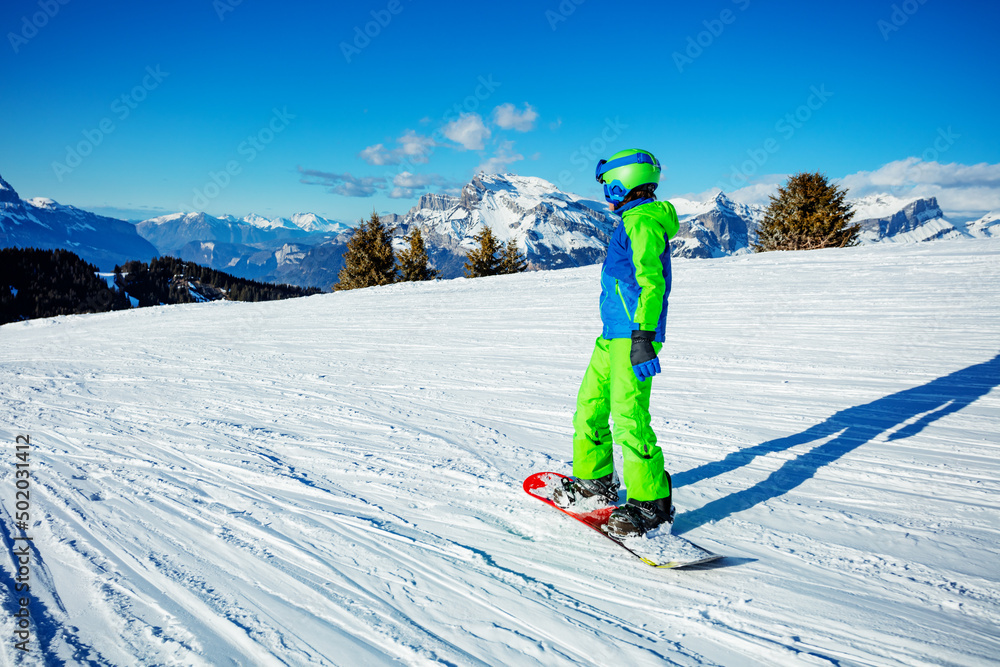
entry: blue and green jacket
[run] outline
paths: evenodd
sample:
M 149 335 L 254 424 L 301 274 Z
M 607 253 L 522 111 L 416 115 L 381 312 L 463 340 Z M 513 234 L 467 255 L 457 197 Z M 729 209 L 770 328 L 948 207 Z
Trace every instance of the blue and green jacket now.
M 633 330 L 656 331 L 655 341 L 664 343 L 668 300 L 671 284 L 670 240 L 678 233 L 679 224 L 675 208 L 668 201 L 650 201 L 625 211 L 612 236 L 601 274 L 602 289 L 600 307 L 603 329 L 602 337 L 606 339 L 630 338 Z

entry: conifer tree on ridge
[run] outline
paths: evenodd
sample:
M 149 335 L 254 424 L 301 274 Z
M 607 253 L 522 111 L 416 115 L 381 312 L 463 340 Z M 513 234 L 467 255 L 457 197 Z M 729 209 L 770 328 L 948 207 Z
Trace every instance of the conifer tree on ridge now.
M 504 250 L 503 244 L 497 239 L 488 225 L 483 225 L 481 231 L 473 237 L 479 243 L 479 247 L 469 252 L 464 267 L 465 277 L 472 278 L 496 275 L 500 273 L 502 254 Z
M 404 282 L 432 280 L 440 276 L 440 272 L 430 266 L 425 244 L 419 227 L 415 227 L 408 238 L 409 248 L 400 252 L 398 256 L 400 280 Z
M 499 274 L 512 274 L 524 272 L 527 268 L 527 260 L 524 254 L 521 253 L 517 243 L 514 239 L 510 239 L 503 247 Z
M 758 241 L 752 248 L 757 252 L 780 250 L 803 250 L 833 247 L 849 247 L 858 244 L 859 224 L 849 224 L 854 214 L 846 200 L 847 190 L 830 183 L 824 174 L 803 172 L 791 176 L 783 187 L 779 187 L 778 195 L 771 195 L 771 201 L 758 231 Z
M 369 220 L 360 224 L 356 229 L 348 244 L 344 257 L 345 265 L 338 275 L 338 281 L 334 286 L 335 291 L 354 289 L 396 283 L 396 260 L 392 245 L 392 232 L 380 219 L 377 213 L 373 211 Z

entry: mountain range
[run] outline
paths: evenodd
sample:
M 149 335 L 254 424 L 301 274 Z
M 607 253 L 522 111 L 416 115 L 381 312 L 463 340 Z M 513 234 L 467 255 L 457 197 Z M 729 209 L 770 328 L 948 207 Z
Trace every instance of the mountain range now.
M 131 260 L 148 260 L 158 255 L 157 248 L 138 233 L 135 225 L 124 221 L 99 215 L 71 206 L 64 206 L 50 199 L 39 197 L 23 200 L 9 183 L 0 176 L 0 247 L 31 247 L 43 249 L 69 249 L 88 262 L 97 265 L 101 270 L 110 271 L 116 265 Z
M 64 247 L 105 270 L 130 259 L 147 259 L 158 254 L 171 255 L 244 278 L 328 289 L 337 281 L 352 226 L 310 213 L 270 219 L 259 215 L 214 217 L 204 213 L 178 213 L 147 219 L 135 225 L 38 198 L 25 201 L 0 177 L 0 246 Z M 432 263 L 446 279 L 461 276 L 466 253 L 476 245 L 475 235 L 487 224 L 502 243 L 516 243 L 525 254 L 530 269 L 554 269 L 600 263 L 617 220 L 603 202 L 562 191 L 542 178 L 509 174 L 479 174 L 464 186 L 459 196 L 425 193 L 406 214 L 384 214 L 381 219 L 394 229 L 394 244 L 398 251 L 407 246 L 406 235 L 420 228 Z M 910 242 L 1000 235 L 1000 219 L 994 211 L 969 224 L 948 220 L 935 198 L 902 198 L 889 194 L 877 194 L 851 200 L 863 243 Z M 710 258 L 750 252 L 766 207 L 738 202 L 721 192 L 704 200 L 671 197 L 682 226 L 672 243 L 672 255 L 687 258 Z
M 588 265 L 602 261 L 617 219 L 603 203 L 559 190 L 552 184 L 540 178 L 511 175 L 480 174 L 463 188 L 460 197 L 426 194 L 406 214 L 382 216 L 388 225 L 394 226 L 397 247 L 404 247 L 406 234 L 420 227 L 433 264 L 447 277 L 461 276 L 466 253 L 478 245 L 474 237 L 487 224 L 500 242 L 516 244 L 526 256 L 529 269 L 553 269 Z

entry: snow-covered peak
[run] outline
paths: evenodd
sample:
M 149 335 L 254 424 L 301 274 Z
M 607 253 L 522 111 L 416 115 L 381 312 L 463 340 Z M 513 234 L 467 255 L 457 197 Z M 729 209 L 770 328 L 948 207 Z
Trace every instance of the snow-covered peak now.
M 189 224 L 209 222 L 221 223 L 223 220 L 209 215 L 203 212 L 179 212 L 176 213 L 159 216 L 142 221 L 139 225 L 150 226 L 157 226 L 183 224 Z
M 58 212 L 78 218 L 93 216 L 94 214 L 88 212 L 70 205 L 63 205 L 47 197 L 35 197 L 24 201 L 25 203 L 36 209 L 40 209 L 51 212 Z
M 63 207 L 50 198 L 42 197 L 34 197 L 24 201 L 36 208 L 43 208 L 51 210 Z
M 507 174 L 479 174 L 463 187 L 459 197 L 443 194 L 425 194 L 405 216 L 389 216 L 388 221 L 404 234 L 416 226 L 422 230 L 427 241 L 449 255 L 450 262 L 478 245 L 474 237 L 487 225 L 500 242 L 516 244 L 526 254 L 530 266 L 537 268 L 557 268 L 590 264 L 602 259 L 617 219 L 593 201 L 561 190 L 545 179 Z
M 290 221 L 294 226 L 307 232 L 334 232 L 339 233 L 351 229 L 351 226 L 339 221 L 331 220 L 317 215 L 313 213 L 296 213 L 291 216 Z
M 995 211 L 991 211 L 978 220 L 972 222 L 967 225 L 968 232 L 975 237 L 991 237 L 1000 236 L 1000 213 Z
M 719 191 L 718 193 L 705 199 L 691 199 L 679 196 L 667 198 L 674 207 L 681 221 L 716 212 L 723 212 L 741 217 L 757 223 L 762 217 L 766 207 L 758 204 L 749 204 L 731 199 L 726 193 Z
M 100 215 L 72 206 L 60 204 L 49 197 L 34 197 L 23 201 L 10 185 L 0 177 L 0 247 L 62 248 L 71 250 L 83 259 L 105 270 L 129 260 L 144 260 L 157 255 L 155 248 L 137 235 L 134 225 L 124 221 Z
M 148 219 L 143 222 L 147 227 L 151 225 L 159 226 L 201 223 L 224 224 L 235 227 L 247 226 L 267 232 L 288 232 L 295 233 L 334 232 L 339 233 L 347 230 L 351 227 L 341 222 L 327 219 L 312 213 L 297 213 L 288 218 L 281 217 L 269 218 L 253 213 L 240 218 L 230 214 L 219 216 L 212 216 L 203 212 L 180 212 Z
M 0 208 L 7 204 L 11 205 L 20 206 L 21 202 L 20 198 L 18 194 L 9 183 L 7 183 L 0 175 Z
M 299 228 L 290 220 L 279 217 L 271 219 L 252 213 L 243 218 L 242 222 L 254 227 L 267 230 L 296 230 Z
M 496 192 L 508 191 L 515 192 L 521 196 L 541 198 L 561 191 L 552 183 L 539 177 L 521 176 L 509 173 L 501 174 L 481 174 L 472 182 L 479 181 L 486 189 Z
M 883 218 L 892 216 L 914 202 L 920 199 L 919 197 L 902 198 L 888 193 L 878 193 L 847 201 L 853 206 L 854 214 L 853 220 L 858 221 Z
M 704 200 L 702 201 L 689 199 L 682 197 L 672 197 L 668 199 L 674 207 L 678 215 L 679 219 L 683 219 L 707 213 L 717 208 L 717 203 L 715 198 Z

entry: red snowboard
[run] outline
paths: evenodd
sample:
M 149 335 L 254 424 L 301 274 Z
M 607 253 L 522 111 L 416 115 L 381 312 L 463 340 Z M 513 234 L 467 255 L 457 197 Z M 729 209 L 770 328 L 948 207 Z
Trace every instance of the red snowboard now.
M 602 506 L 589 511 L 572 511 L 558 507 L 551 499 L 552 491 L 559 486 L 564 475 L 552 472 L 540 472 L 530 476 L 523 482 L 523 488 L 526 493 L 588 526 L 650 565 L 663 568 L 679 568 L 709 562 L 723 557 L 698 546 L 683 537 L 665 534 L 654 531 L 648 536 L 626 538 L 622 539 L 609 535 L 604 529 L 609 517 L 615 506 Z

